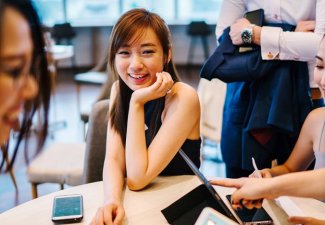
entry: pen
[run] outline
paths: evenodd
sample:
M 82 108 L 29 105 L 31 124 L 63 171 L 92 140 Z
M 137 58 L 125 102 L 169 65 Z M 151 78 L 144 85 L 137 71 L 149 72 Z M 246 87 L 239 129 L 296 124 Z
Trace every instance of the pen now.
M 254 157 L 252 157 L 252 162 L 255 172 L 256 173 L 258 178 L 262 178 L 261 172 L 259 170 L 256 164 Z

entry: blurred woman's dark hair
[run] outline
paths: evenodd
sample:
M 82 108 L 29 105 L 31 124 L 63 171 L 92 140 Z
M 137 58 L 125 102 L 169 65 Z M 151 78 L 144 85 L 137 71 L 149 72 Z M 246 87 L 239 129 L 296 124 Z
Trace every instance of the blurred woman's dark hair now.
M 48 67 L 47 57 L 41 22 L 34 6 L 30 0 L 0 0 L 0 31 L 2 31 L 3 16 L 5 7 L 11 7 L 19 12 L 25 18 L 29 25 L 33 46 L 32 61 L 30 70 L 30 74 L 34 77 L 37 83 L 39 91 L 34 99 L 30 100 L 25 103 L 19 132 L 10 162 L 6 169 L 8 170 L 12 167 L 17 155 L 18 149 L 23 139 L 29 137 L 33 118 L 36 112 L 39 113 L 37 130 L 38 140 L 36 147 L 36 154 L 40 151 L 45 141 L 47 134 L 49 105 L 52 86 L 51 79 Z M 4 151 L 4 156 L 0 165 L 0 172 L 2 169 L 4 164 L 4 160 L 8 152 Z M 26 150 L 25 153 L 25 159 L 28 161 L 29 156 Z M 24 149 L 27 150 L 27 142 Z M 1 38 L 3 34 L 0 33 L 0 37 Z

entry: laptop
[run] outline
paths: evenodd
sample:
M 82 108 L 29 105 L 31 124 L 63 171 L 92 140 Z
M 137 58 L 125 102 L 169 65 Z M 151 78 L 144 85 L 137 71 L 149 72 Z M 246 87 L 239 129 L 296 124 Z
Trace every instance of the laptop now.
M 244 208 L 240 210 L 236 211 L 231 211 L 224 202 L 220 196 L 210 183 L 186 154 L 180 149 L 179 154 L 181 155 L 193 172 L 200 180 L 215 200 L 218 205 L 215 209 L 224 215 L 236 222 L 243 225 L 256 225 L 273 224 L 273 220 L 263 208 L 255 209 L 246 209 Z

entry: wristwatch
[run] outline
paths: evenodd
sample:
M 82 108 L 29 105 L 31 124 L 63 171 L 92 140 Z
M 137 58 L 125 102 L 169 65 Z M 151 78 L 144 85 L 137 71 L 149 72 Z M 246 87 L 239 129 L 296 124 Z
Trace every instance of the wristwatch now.
M 249 45 L 253 43 L 253 27 L 256 25 L 252 24 L 250 25 L 246 28 L 242 30 L 241 35 L 241 39 L 242 37 L 243 44 L 248 45 Z

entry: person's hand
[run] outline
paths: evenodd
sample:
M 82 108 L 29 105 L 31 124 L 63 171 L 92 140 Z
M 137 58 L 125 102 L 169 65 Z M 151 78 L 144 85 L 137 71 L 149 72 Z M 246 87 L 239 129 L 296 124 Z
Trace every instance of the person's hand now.
M 95 216 L 91 222 L 90 225 L 121 225 L 123 221 L 124 215 L 125 217 L 125 212 L 123 207 L 121 203 L 114 202 L 112 203 L 108 203 L 99 208 L 98 209 Z
M 238 189 L 232 194 L 231 200 L 232 202 L 232 207 L 235 209 L 242 208 L 242 206 L 250 209 L 253 208 L 258 208 L 262 206 L 262 199 L 266 198 L 267 199 L 271 199 L 273 198 L 271 190 L 269 190 L 268 185 L 269 178 L 262 179 L 256 178 L 241 178 L 237 179 L 233 179 L 211 180 L 210 183 L 216 185 L 227 187 L 233 187 Z
M 243 43 L 241 35 L 242 31 L 246 28 L 251 24 L 246 18 L 244 18 L 237 20 L 233 25 L 232 24 L 230 28 L 230 32 L 229 34 L 231 38 L 233 44 L 236 45 L 242 45 Z
M 315 28 L 316 24 L 317 23 L 313 20 L 308 20 L 310 21 L 299 21 L 296 27 L 295 32 L 313 32 Z
M 137 90 L 133 92 L 132 96 L 132 100 L 139 103 L 144 105 L 147 102 L 165 96 L 167 93 L 172 87 L 174 83 L 169 73 L 163 71 L 156 74 L 157 78 L 157 79 L 153 84 L 148 87 L 142 88 Z
M 295 216 L 293 217 L 289 217 L 288 221 L 291 223 L 295 224 L 312 225 L 325 225 L 325 220 L 320 220 L 310 217 L 299 217 Z
M 248 176 L 251 178 L 259 178 L 259 177 L 258 173 L 259 172 L 263 179 L 264 178 L 271 178 L 272 176 L 270 172 L 270 169 L 261 169 L 263 170 L 259 170 L 257 173 L 257 171 L 255 171 L 251 174 Z

